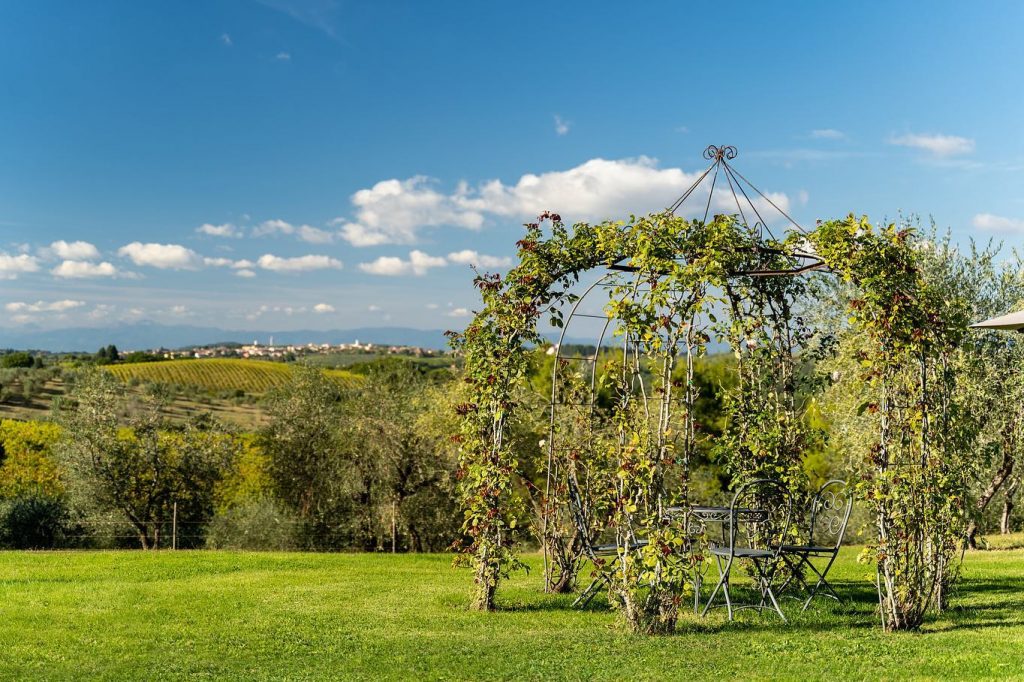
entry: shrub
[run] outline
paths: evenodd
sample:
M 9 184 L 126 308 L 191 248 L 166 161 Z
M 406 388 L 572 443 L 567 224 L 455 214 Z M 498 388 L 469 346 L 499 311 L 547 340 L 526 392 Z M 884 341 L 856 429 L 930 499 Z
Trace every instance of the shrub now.
M 61 435 L 58 425 L 49 422 L 33 421 L 0 420 L 0 496 L 11 498 L 28 494 L 36 494 L 48 497 L 59 497 L 64 490 L 59 468 L 53 456 L 52 448 Z
M 49 549 L 62 546 L 70 533 L 71 523 L 69 510 L 62 498 L 49 497 L 37 494 L 29 494 L 16 497 L 0 504 L 0 546 L 12 549 Z
M 271 498 L 265 496 L 253 499 L 219 513 L 214 517 L 207 528 L 206 539 L 207 547 L 213 549 L 227 549 L 277 551 L 296 549 L 297 545 L 295 532 L 301 523 L 297 517 L 274 502 Z
M 33 358 L 28 352 L 11 352 L 0 357 L 0 367 L 7 368 L 31 368 L 33 365 Z

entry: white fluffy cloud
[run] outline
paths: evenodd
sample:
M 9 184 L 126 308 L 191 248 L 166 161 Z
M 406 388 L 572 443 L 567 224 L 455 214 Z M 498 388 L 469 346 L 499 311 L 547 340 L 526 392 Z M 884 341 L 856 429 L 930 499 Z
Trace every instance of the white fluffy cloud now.
M 265 236 L 278 234 L 289 235 L 294 235 L 301 240 L 310 243 L 323 244 L 333 242 L 336 235 L 332 232 L 308 225 L 295 225 L 279 219 L 265 221 L 251 230 L 254 237 Z
M 445 258 L 432 256 L 421 251 L 414 250 L 409 253 L 408 261 L 397 257 L 380 257 L 370 263 L 361 263 L 358 267 L 363 271 L 373 275 L 389 276 L 415 275 L 420 276 L 425 275 L 431 268 L 442 267 L 448 264 Z
M 981 213 L 975 215 L 972 220 L 972 224 L 976 229 L 987 231 L 1003 233 L 1020 234 L 1024 233 L 1024 220 L 1000 216 L 988 213 Z
M 41 254 L 48 257 L 54 257 L 65 260 L 84 261 L 96 259 L 100 257 L 100 253 L 96 246 L 88 242 L 80 241 L 68 242 L 64 240 L 59 240 L 51 243 L 49 247 L 41 249 Z
M 450 310 L 447 314 L 447 316 L 452 317 L 468 317 L 472 314 L 468 309 L 461 307 Z
M 171 244 L 133 242 L 118 249 L 118 255 L 129 258 L 136 266 L 148 266 L 160 269 L 196 269 L 204 261 L 197 253 L 181 245 Z
M 506 267 L 512 264 L 512 259 L 508 257 L 499 257 L 480 254 L 476 251 L 467 249 L 461 251 L 449 253 L 447 258 L 449 262 L 453 263 L 477 266 L 488 268 L 497 267 Z
M 293 226 L 289 223 L 282 220 L 277 219 L 273 220 L 268 220 L 261 223 L 252 229 L 252 235 L 258 237 L 277 234 L 292 234 L 294 230 Z
M 229 238 L 238 238 L 242 236 L 242 231 L 235 225 L 231 223 L 226 223 L 217 225 L 206 223 L 197 228 L 195 232 L 209 236 Z
M 260 268 L 271 271 L 292 273 L 323 269 L 340 269 L 342 265 L 341 261 L 324 255 L 309 255 L 289 258 L 281 257 L 270 254 L 265 254 L 258 259 L 256 263 Z
M 416 242 L 419 228 L 443 225 L 450 225 L 477 230 L 483 225 L 484 217 L 479 211 L 465 208 L 461 203 L 468 188 L 463 184 L 453 197 L 434 190 L 431 179 L 424 176 L 416 176 L 405 180 L 391 179 L 376 183 L 372 188 L 359 190 L 350 198 L 356 210 L 354 222 L 336 218 L 333 224 L 341 227 L 341 236 L 355 246 L 370 246 L 384 244 L 404 244 Z
M 973 139 L 958 136 L 937 134 L 919 134 L 910 133 L 890 138 L 889 142 L 894 145 L 922 149 L 938 157 L 943 157 L 967 154 L 974 151 L 975 143 Z
M 561 116 L 556 114 L 554 117 L 555 129 L 556 135 L 563 136 L 569 133 L 571 125 L 571 122 L 564 120 Z
M 319 314 L 332 313 L 336 311 L 333 305 L 323 303 L 319 303 L 313 306 L 313 311 Z
M 39 301 L 35 303 L 17 302 L 7 303 L 4 307 L 6 311 L 13 313 L 44 313 L 51 312 L 62 313 L 85 305 L 84 301 L 65 299 L 51 302 Z
M 307 225 L 301 225 L 296 228 L 296 235 L 303 241 L 310 243 L 323 244 L 332 242 L 335 238 L 334 233 Z
M 110 277 L 116 276 L 118 272 L 115 266 L 108 262 L 95 263 L 83 260 L 64 260 L 50 271 L 56 277 L 66 279 L 78 279 L 87 278 Z
M 354 220 L 337 219 L 331 223 L 340 226 L 342 238 L 357 246 L 416 242 L 421 229 L 443 225 L 480 229 L 488 216 L 521 219 L 531 218 L 546 210 L 556 211 L 570 221 L 612 219 L 664 209 L 699 177 L 699 173 L 688 173 L 678 168 L 659 168 L 656 160 L 648 157 L 618 160 L 592 159 L 568 170 L 524 175 L 514 184 L 508 185 L 499 180 L 491 180 L 473 188 L 462 182 L 451 195 L 438 192 L 428 178 L 419 176 L 404 180 L 392 179 L 379 182 L 371 188 L 358 191 L 351 198 L 356 211 Z M 712 204 L 713 209 L 736 213 L 736 207 L 728 189 L 717 190 Z M 685 207 L 693 216 L 702 211 L 708 194 L 705 188 L 696 192 Z M 764 200 L 756 199 L 755 204 L 762 215 L 770 222 L 779 216 Z M 784 211 L 789 211 L 790 199 L 783 193 L 768 193 L 769 198 Z
M 399 257 L 386 257 L 382 256 L 371 262 L 359 264 L 360 270 L 374 275 L 391 276 L 396 276 L 406 274 L 409 265 Z
M 291 306 L 276 306 L 262 305 L 257 309 L 247 314 L 246 318 L 250 320 L 256 320 L 267 314 L 283 314 L 287 316 L 291 316 L 295 314 L 307 313 L 307 308 L 304 306 L 295 307 Z
M 238 260 L 222 257 L 204 257 L 202 260 L 203 264 L 210 267 L 225 267 L 237 270 L 254 268 L 255 264 L 251 261 L 244 259 Z
M 27 254 L 10 255 L 5 252 L 0 251 L 0 280 L 12 280 L 17 278 L 20 274 L 37 272 L 39 268 L 38 258 Z

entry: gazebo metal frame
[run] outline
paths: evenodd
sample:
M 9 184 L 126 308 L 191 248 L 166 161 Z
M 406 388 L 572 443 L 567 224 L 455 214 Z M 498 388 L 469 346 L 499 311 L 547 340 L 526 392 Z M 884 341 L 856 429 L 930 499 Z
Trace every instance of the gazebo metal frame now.
M 735 278 L 789 277 L 828 270 L 823 261 L 807 248 L 784 251 L 753 197 L 759 197 L 800 234 L 807 233 L 788 213 L 737 170 L 731 162 L 738 156 L 736 147 L 729 145 L 708 145 L 702 156 L 712 162 L 683 193 L 665 209 L 666 214 L 675 215 L 710 178 L 706 201 L 703 205 L 703 222 L 707 221 L 716 197 L 731 198 L 741 225 L 745 226 L 755 238 L 753 249 L 775 263 L 784 255 L 792 265 L 786 268 L 756 266 L 732 273 Z M 555 454 L 558 450 L 556 423 L 559 409 L 567 405 L 558 399 L 558 377 L 563 363 L 582 362 L 587 366 L 581 371 L 589 378 L 589 402 L 582 404 L 593 420 L 597 394 L 598 362 L 609 329 L 614 321 L 611 317 L 580 312 L 580 307 L 594 290 L 600 288 L 616 288 L 622 274 L 636 272 L 626 255 L 614 260 L 597 280 L 590 284 L 574 302 L 562 327 L 555 349 L 555 359 L 552 371 L 552 391 L 549 406 L 550 417 L 547 444 L 547 467 L 545 489 L 545 504 L 552 500 L 553 484 L 558 474 Z M 571 479 L 567 483 L 567 506 L 581 541 L 584 558 L 595 560 L 600 555 L 607 556 L 606 547 L 596 545 L 581 494 Z M 592 355 L 563 353 L 563 346 L 575 318 L 591 318 L 603 321 Z M 551 581 L 548 543 L 543 542 L 545 579 Z M 623 360 L 628 360 L 632 351 L 629 335 L 625 335 L 622 346 Z M 634 376 L 632 384 L 642 393 L 646 391 L 642 377 Z M 542 534 L 547 539 L 548 517 L 546 513 L 542 516 Z M 765 243 L 766 233 L 772 242 Z M 751 225 L 748 215 L 756 220 Z M 639 545 L 637 540 L 628 546 Z

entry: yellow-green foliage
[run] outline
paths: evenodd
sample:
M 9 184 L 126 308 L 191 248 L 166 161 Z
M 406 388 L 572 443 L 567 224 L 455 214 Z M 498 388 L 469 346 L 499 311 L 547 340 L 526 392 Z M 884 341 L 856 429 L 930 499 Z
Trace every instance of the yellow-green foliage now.
M 52 456 L 51 448 L 60 438 L 60 428 L 51 422 L 0 420 L 0 442 L 4 455 L 0 469 L 0 497 L 11 497 L 24 493 L 39 493 L 55 496 L 64 492 L 59 469 Z
M 287 383 L 292 375 L 293 365 L 269 361 L 221 358 L 189 360 L 173 360 L 145 363 L 133 363 L 108 366 L 104 368 L 122 381 L 126 382 L 135 379 L 145 382 L 192 386 L 214 391 L 242 390 L 249 393 L 262 393 Z M 346 370 L 325 370 L 326 374 L 346 386 L 355 386 L 361 381 L 360 377 Z
M 221 512 L 241 505 L 265 495 L 270 492 L 272 482 L 269 473 L 269 459 L 259 446 L 254 434 L 243 434 L 236 437 L 236 450 L 237 454 L 233 470 L 217 485 L 215 493 L 215 503 L 217 510 Z

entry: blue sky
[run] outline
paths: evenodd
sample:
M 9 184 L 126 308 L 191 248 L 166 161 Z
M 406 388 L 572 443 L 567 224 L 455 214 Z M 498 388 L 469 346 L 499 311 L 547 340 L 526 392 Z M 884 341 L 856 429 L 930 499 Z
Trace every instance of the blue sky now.
M 458 327 L 475 304 L 469 262 L 500 270 L 513 254 L 521 223 L 547 208 L 569 220 L 615 218 L 665 207 L 705 165 L 700 153 L 708 143 L 737 145 L 736 167 L 806 224 L 854 211 L 882 221 L 901 212 L 932 216 L 961 240 L 998 238 L 1015 247 L 1024 242 L 1024 99 L 1020 87 L 1024 6 L 1018 3 L 677 3 L 444 3 L 307 0 L 172 2 L 10 0 L 0 7 L 0 323 L 12 327 L 95 326 L 144 319 L 239 329 L 340 328 L 362 326 Z

